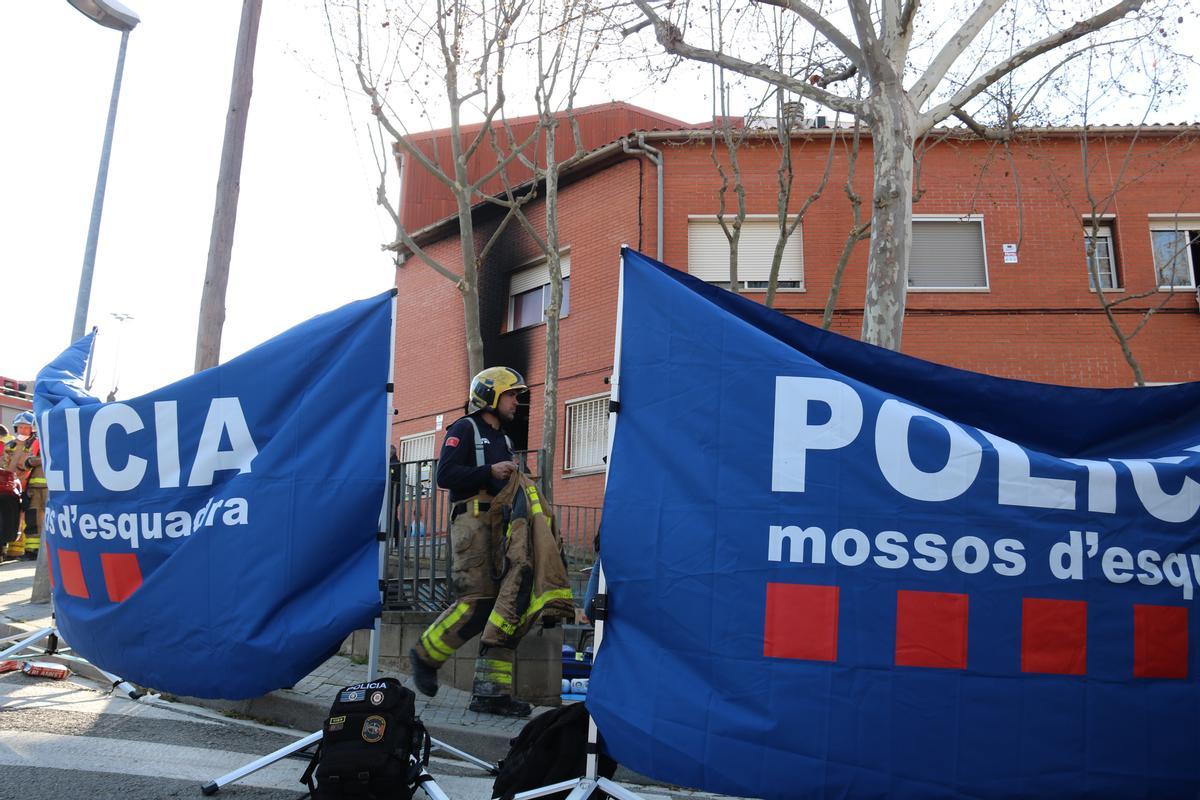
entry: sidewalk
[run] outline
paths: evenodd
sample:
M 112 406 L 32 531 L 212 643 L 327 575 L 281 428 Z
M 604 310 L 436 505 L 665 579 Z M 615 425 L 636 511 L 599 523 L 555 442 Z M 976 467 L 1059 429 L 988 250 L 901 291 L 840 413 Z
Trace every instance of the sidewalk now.
M 252 700 L 236 701 L 178 698 L 186 702 L 302 730 L 317 730 L 321 728 L 336 693 L 341 687 L 367 680 L 367 666 L 341 656 L 334 656 L 289 689 L 282 689 Z M 468 710 L 469 693 L 443 685 L 434 699 L 417 694 L 417 712 L 433 737 L 485 760 L 496 762 L 507 753 L 510 739 L 516 736 L 527 720 L 479 714 Z M 8 636 L 52 625 L 50 603 L 29 603 L 35 564 L 30 561 L 11 561 L 0 565 L 0 635 Z M 397 676 L 412 689 L 411 678 L 402 674 Z M 535 708 L 534 714 L 542 712 L 546 708 Z

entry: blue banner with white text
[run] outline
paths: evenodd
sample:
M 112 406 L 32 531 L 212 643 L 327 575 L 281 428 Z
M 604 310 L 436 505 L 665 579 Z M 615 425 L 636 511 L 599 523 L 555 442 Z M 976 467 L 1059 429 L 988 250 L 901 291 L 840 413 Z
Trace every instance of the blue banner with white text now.
M 295 683 L 333 654 L 350 631 L 370 627 L 380 608 L 377 539 L 387 478 L 389 422 L 388 409 L 393 293 L 387 292 L 314 318 L 221 365 L 128 401 L 102 403 L 84 390 L 82 379 L 92 336 L 81 339 L 38 374 L 34 404 L 50 496 L 43 524 L 58 626 L 68 644 L 93 664 L 138 684 L 185 696 L 246 699 Z
M 605 497 L 602 554 L 610 607 L 587 701 L 613 757 L 633 770 L 674 784 L 761 798 L 1196 798 L 1200 792 L 1200 461 L 1200 384 L 1113 390 L 1069 388 L 995 378 L 937 365 L 824 332 L 625 249 L 619 374 L 620 408 Z

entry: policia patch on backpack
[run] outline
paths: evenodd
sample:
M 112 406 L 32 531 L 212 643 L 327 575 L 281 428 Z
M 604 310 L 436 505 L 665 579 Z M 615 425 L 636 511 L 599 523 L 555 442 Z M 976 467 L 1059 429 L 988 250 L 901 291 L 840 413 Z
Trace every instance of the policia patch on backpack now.
M 387 678 L 348 686 L 339 691 L 324 725 L 322 739 L 312 761 L 300 781 L 308 786 L 311 797 L 321 800 L 356 798 L 360 800 L 409 800 L 423 779 L 421 773 L 429 758 L 430 739 L 422 723 L 415 716 L 415 694 L 394 678 Z

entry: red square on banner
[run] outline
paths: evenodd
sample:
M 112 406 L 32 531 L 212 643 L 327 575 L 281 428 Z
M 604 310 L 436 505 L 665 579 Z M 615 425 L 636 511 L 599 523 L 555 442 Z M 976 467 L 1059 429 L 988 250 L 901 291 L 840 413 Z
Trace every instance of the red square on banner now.
M 87 599 L 89 595 L 83 575 L 80 557 L 78 552 L 59 548 L 55 548 L 59 557 L 59 573 L 64 591 L 71 596 Z
M 835 661 L 837 657 L 838 615 L 839 589 L 835 586 L 810 585 L 781 583 L 768 583 L 766 605 L 764 641 L 764 657 L 827 661 Z
M 1024 598 L 1022 609 L 1022 635 L 1021 668 L 1023 672 L 1074 675 L 1086 675 L 1087 602 L 1046 599 Z
M 897 609 L 895 663 L 899 666 L 910 666 L 964 669 L 967 665 L 968 596 L 964 594 L 901 590 L 897 592 Z
M 131 553 L 102 553 L 101 560 L 106 587 L 110 601 L 118 603 L 130 596 L 141 585 L 142 577 L 136 555 Z
M 1186 679 L 1188 675 L 1188 609 L 1184 607 L 1134 604 L 1134 678 L 1165 678 Z

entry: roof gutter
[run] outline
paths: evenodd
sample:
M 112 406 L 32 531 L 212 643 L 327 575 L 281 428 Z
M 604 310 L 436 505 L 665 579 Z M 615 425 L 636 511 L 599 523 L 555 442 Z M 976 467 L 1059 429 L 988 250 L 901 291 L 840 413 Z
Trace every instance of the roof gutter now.
M 656 241 L 656 259 L 661 262 L 663 258 L 663 239 L 664 227 L 663 223 L 664 193 L 663 185 L 664 181 L 662 152 L 653 147 L 646 144 L 644 132 L 638 132 L 637 136 L 638 146 L 635 148 L 630 146 L 629 138 L 622 139 L 622 148 L 625 153 L 645 156 L 656 166 L 657 178 L 656 207 L 656 224 L 657 228 Z

